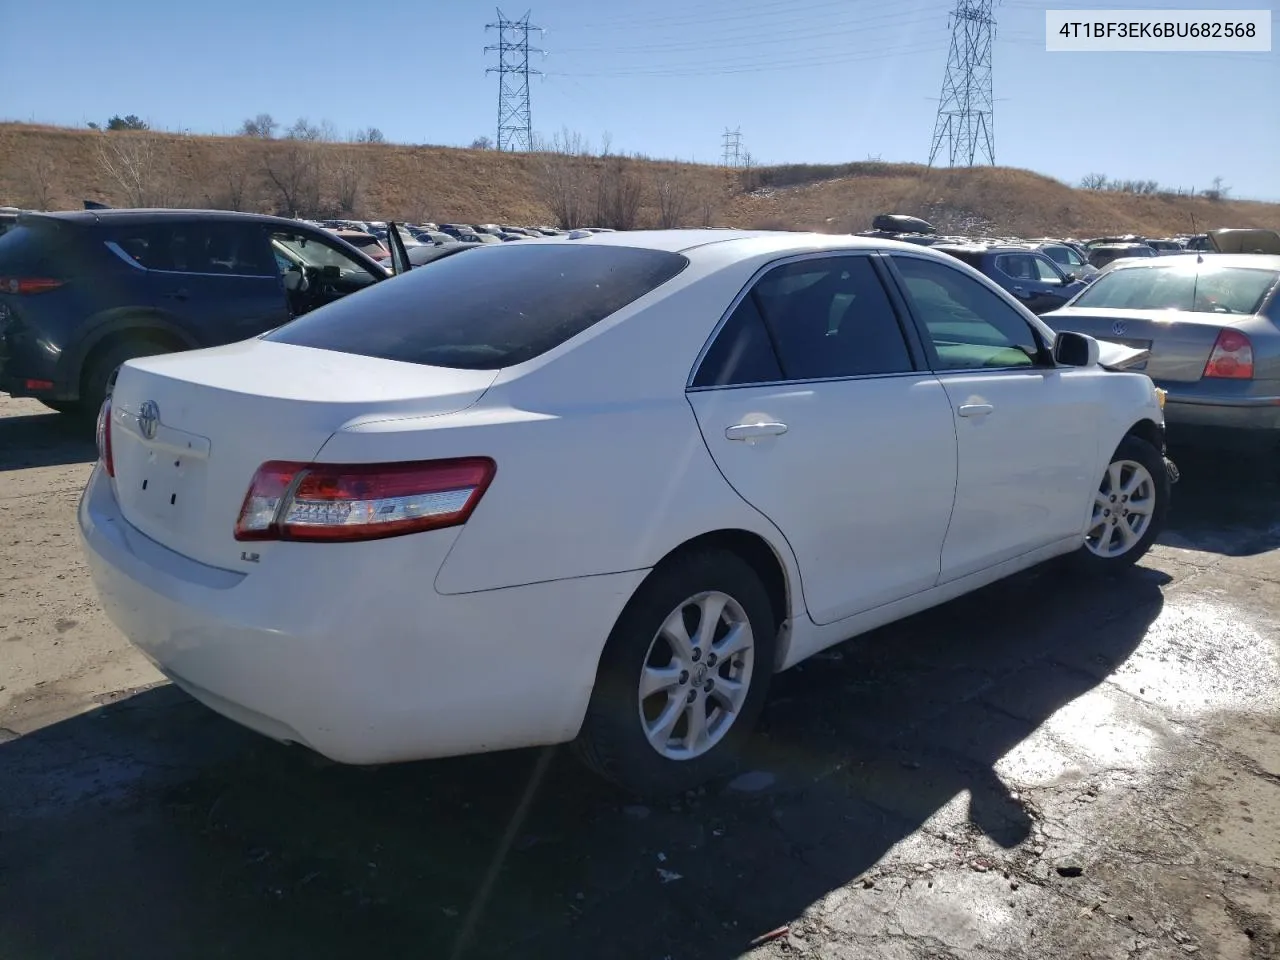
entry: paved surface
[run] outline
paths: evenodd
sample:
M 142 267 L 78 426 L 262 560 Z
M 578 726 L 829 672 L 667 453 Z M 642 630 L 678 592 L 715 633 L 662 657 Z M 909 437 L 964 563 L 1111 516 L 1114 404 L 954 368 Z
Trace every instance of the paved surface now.
M 98 612 L 74 539 L 74 506 L 93 452 L 34 403 L 0 400 L 0 958 L 537 957 L 645 958 L 820 957 L 824 958 L 1161 957 L 1280 958 L 1280 490 L 1263 472 L 1231 462 L 1184 462 L 1173 528 L 1143 567 L 1111 582 L 1076 582 L 1050 570 L 1026 575 L 860 640 L 777 678 L 748 777 L 668 806 L 629 806 L 555 749 L 361 771 L 337 767 L 239 730 L 163 684 Z

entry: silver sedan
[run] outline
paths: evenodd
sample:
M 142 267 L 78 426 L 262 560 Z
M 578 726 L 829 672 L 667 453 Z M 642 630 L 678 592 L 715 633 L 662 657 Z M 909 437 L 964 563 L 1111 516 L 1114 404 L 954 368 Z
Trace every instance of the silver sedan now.
M 1189 254 L 1118 262 L 1063 307 L 1042 317 L 1054 330 L 1078 332 L 1150 351 L 1144 371 L 1166 392 L 1166 416 L 1170 439 L 1257 450 L 1275 448 L 1280 438 L 1280 255 Z

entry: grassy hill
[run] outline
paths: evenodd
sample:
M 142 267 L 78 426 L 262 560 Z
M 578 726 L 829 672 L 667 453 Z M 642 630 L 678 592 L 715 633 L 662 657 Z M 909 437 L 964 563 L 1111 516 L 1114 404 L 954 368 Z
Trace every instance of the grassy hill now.
M 711 225 L 850 232 L 866 229 L 875 213 L 890 212 L 923 216 L 946 232 L 1079 236 L 1128 231 L 1155 236 L 1226 226 L 1280 227 L 1280 204 L 1079 189 L 1028 171 L 1008 168 L 932 169 L 917 165 L 870 162 L 839 165 L 793 165 L 742 170 L 618 157 L 600 157 L 572 151 L 526 154 L 425 146 L 338 143 L 127 132 L 103 132 L 0 123 L 0 205 L 55 209 L 79 208 L 85 198 L 119 206 L 201 206 L 315 216 L 360 216 L 434 221 L 544 223 L 567 219 L 614 226 Z

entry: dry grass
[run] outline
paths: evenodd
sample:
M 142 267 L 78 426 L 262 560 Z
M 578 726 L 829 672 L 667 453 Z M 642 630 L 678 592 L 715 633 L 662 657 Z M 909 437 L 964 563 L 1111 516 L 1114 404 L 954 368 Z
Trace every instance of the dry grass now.
M 652 226 L 664 220 L 663 192 L 677 178 L 687 199 L 681 205 L 684 223 L 847 232 L 867 229 L 875 213 L 892 212 L 921 216 L 949 232 L 984 232 L 1002 235 L 1095 235 L 1110 232 L 1133 232 L 1156 236 L 1192 230 L 1225 226 L 1270 227 L 1280 226 L 1280 204 L 1083 191 L 1028 171 L 1007 168 L 941 169 L 873 162 L 823 166 L 795 165 L 751 170 L 754 191 L 745 192 L 741 175 L 715 167 L 629 159 L 645 183 L 638 223 Z M 152 192 L 176 204 L 283 212 L 281 194 L 266 172 L 287 160 L 288 141 L 120 132 L 110 133 L 0 123 L 0 204 L 75 209 L 86 199 L 121 206 L 128 192 L 103 168 L 101 138 L 149 138 Z M 324 213 L 349 207 L 354 214 L 421 221 L 544 223 L 553 219 L 543 185 L 544 158 L 531 154 L 500 154 L 495 151 L 371 144 L 324 143 L 314 146 L 313 172 Z

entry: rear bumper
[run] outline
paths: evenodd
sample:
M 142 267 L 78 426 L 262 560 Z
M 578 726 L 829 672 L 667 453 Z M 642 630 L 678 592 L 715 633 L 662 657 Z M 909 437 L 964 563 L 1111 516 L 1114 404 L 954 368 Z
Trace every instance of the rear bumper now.
M 457 531 L 442 531 L 375 542 L 391 546 L 352 564 L 330 544 L 289 544 L 269 556 L 263 569 L 247 575 L 196 563 L 141 535 L 120 514 L 109 478 L 96 467 L 79 506 L 79 526 L 90 572 L 109 619 L 164 673 L 194 697 L 238 723 L 278 740 L 301 743 L 336 761 L 359 764 L 393 762 L 563 742 L 577 735 L 593 685 L 599 654 L 617 616 L 646 571 L 636 571 L 452 596 L 438 595 L 430 584 Z
M 1199 428 L 1267 432 L 1280 431 L 1280 396 L 1232 397 L 1199 397 L 1183 395 L 1170 391 L 1166 399 L 1165 414 L 1171 437 L 1192 427 Z

